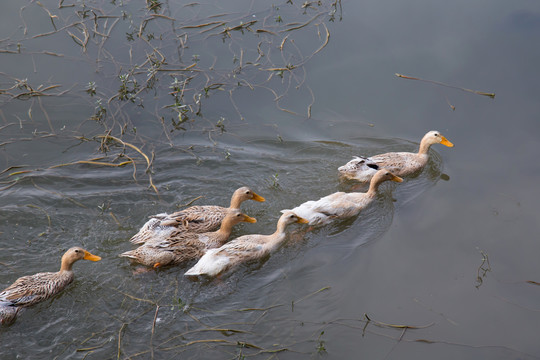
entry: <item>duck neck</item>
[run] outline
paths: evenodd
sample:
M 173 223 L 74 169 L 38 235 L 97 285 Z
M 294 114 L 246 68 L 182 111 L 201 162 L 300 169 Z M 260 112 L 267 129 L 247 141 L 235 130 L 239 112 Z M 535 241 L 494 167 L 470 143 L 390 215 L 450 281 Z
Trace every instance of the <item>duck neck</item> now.
M 271 235 L 267 237 L 266 241 L 262 244 L 263 248 L 270 249 L 271 249 L 277 246 L 286 239 L 286 232 L 277 230 L 276 232 L 275 232 Z
M 239 209 L 242 202 L 242 201 L 239 196 L 238 196 L 235 194 L 234 193 L 231 199 L 230 205 L 230 209 Z
M 369 189 L 366 194 L 367 196 L 371 197 L 375 197 L 378 191 L 378 189 L 381 183 L 381 181 L 375 180 L 376 181 L 371 181 Z
M 422 140 L 420 144 L 419 151 L 418 150 L 418 155 L 427 155 L 431 144 L 426 141 Z
M 228 238 L 230 235 L 232 231 L 233 226 L 232 222 L 225 220 L 224 220 L 221 225 L 219 229 L 216 232 L 216 236 L 217 234 L 219 238 Z
M 74 262 L 67 258 L 63 257 L 61 263 L 61 265 L 60 272 L 65 271 L 72 271 L 72 267 Z
M 285 231 L 287 224 L 283 221 L 278 221 L 276 231 L 272 235 L 276 237 L 284 236 L 285 235 Z

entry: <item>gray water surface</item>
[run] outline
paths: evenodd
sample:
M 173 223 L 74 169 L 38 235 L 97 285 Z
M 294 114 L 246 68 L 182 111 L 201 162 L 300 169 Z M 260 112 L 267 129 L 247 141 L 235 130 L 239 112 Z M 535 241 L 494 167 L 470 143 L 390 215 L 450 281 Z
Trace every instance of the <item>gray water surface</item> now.
M 334 8 L 328 2 L 302 9 L 300 3 L 239 2 L 234 4 L 164 4 L 158 14 L 176 19 L 174 26 L 164 16 L 150 21 L 146 32 L 165 35 L 147 41 L 167 56 L 170 67 L 198 63 L 214 83 L 225 83 L 202 97 L 202 116 L 194 116 L 174 129 L 170 107 L 173 76 L 162 76 L 157 89 L 138 94 L 142 102 L 110 100 L 119 87 L 118 75 L 143 62 L 153 49 L 144 42 L 125 38 L 154 14 L 141 2 L 89 3 L 63 8 L 53 1 L 7 2 L 0 18 L 0 88 L 8 89 L 24 78 L 35 89 L 58 84 L 62 86 L 47 91 L 56 96 L 15 97 L 0 93 L 0 172 L 0 258 L 0 289 L 24 275 L 58 269 L 61 255 L 71 246 L 82 246 L 103 259 L 96 263 L 81 261 L 74 265 L 75 281 L 59 296 L 24 311 L 13 326 L 0 328 L 0 359 L 151 359 L 314 358 L 351 359 L 540 359 L 539 325 L 540 298 L 538 156 L 539 113 L 540 6 L 534 2 L 410 2 L 344 1 Z M 192 281 L 184 278 L 185 267 L 145 271 L 117 255 L 134 247 L 128 241 L 152 214 L 175 211 L 200 196 L 193 204 L 228 205 L 232 191 L 245 184 L 267 199 L 265 203 L 245 202 L 241 208 L 259 222 L 236 226 L 233 235 L 273 232 L 281 210 L 339 191 L 365 191 L 365 187 L 338 178 L 337 168 L 356 155 L 370 155 L 390 151 L 415 151 L 422 136 L 429 130 L 440 130 L 456 147 L 432 146 L 430 165 L 417 177 L 400 184 L 385 184 L 377 201 L 357 218 L 315 230 L 293 225 L 289 241 L 267 260 L 246 264 L 219 280 Z M 236 31 L 228 38 L 183 27 L 217 20 L 229 21 L 227 27 L 256 18 L 254 29 L 267 29 L 275 34 Z M 83 20 L 92 29 L 92 13 L 81 20 L 74 12 L 92 9 L 100 15 L 98 31 L 112 30 L 102 46 L 97 36 L 89 39 L 86 52 L 68 32 L 84 40 L 82 26 L 61 27 Z M 267 81 L 270 72 L 248 67 L 256 59 L 259 42 L 266 55 L 260 59 L 261 67 L 295 64 L 299 67 Z M 134 145 L 152 160 L 150 168 L 141 153 L 111 140 L 103 152 L 96 137 L 107 133 Z M 134 159 L 136 163 L 118 167 L 71 163 L 91 160 L 113 163 Z M 92 120 L 100 96 L 109 116 L 103 121 Z M 207 84 L 203 77 L 192 79 L 188 101 Z M 445 83 L 455 87 L 395 77 L 395 73 Z M 179 52 L 178 41 L 186 31 L 191 45 Z M 242 86 L 229 93 L 238 78 L 261 86 Z M 53 14 L 58 33 L 34 37 L 54 30 L 45 8 Z M 92 80 L 98 87 L 93 98 L 84 90 Z M 459 88 L 496 93 L 494 99 Z M 282 30 L 302 23 L 315 19 L 295 32 Z M 17 95 L 25 89 L 15 88 L 6 92 Z

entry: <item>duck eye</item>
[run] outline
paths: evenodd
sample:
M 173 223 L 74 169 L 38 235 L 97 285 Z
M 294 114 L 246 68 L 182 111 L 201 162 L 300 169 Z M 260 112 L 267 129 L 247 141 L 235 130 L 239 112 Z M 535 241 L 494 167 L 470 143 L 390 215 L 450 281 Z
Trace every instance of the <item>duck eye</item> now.
M 246 194 L 250 194 L 250 191 L 246 191 Z

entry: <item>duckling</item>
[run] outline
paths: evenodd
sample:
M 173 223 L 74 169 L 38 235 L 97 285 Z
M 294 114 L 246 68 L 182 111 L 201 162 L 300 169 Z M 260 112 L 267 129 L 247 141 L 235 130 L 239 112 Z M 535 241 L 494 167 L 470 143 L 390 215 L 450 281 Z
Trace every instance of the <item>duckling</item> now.
M 168 237 L 163 239 L 153 238 L 148 241 L 137 249 L 125 252 L 119 255 L 122 257 L 127 257 L 137 262 L 147 266 L 152 266 L 155 268 L 167 265 L 177 265 L 192 260 L 198 259 L 205 253 L 207 249 L 216 248 L 222 245 L 229 239 L 233 226 L 241 222 L 256 223 L 256 219 L 242 213 L 238 210 L 229 210 L 222 222 L 218 231 L 196 234 L 198 233 L 188 233 L 177 230 Z
M 50 272 L 38 273 L 33 275 L 20 277 L 15 282 L 0 293 L 0 323 L 8 325 L 15 321 L 18 311 L 22 308 L 31 306 L 46 300 L 60 292 L 72 282 L 74 277 L 72 267 L 75 262 L 82 259 L 93 261 L 98 261 L 102 259 L 79 247 L 73 247 L 66 251 L 61 259 L 61 267 L 59 272 Z
M 188 208 L 171 214 L 163 213 L 152 216 L 134 236 L 129 240 L 135 244 L 142 244 L 152 239 L 161 239 L 170 235 L 178 230 L 184 232 L 201 233 L 213 231 L 218 229 L 228 210 L 238 210 L 243 201 L 252 200 L 260 202 L 264 202 L 265 198 L 257 194 L 247 187 L 241 187 L 234 192 L 232 196 L 229 208 L 218 206 L 209 205 L 203 206 L 193 206 Z
M 377 171 L 371 180 L 369 189 L 366 193 L 354 192 L 350 193 L 338 192 L 331 194 L 316 201 L 308 201 L 290 210 L 309 221 L 309 225 L 325 225 L 337 219 L 343 219 L 352 217 L 357 215 L 371 203 L 376 197 L 379 186 L 382 182 L 390 180 L 397 182 L 402 182 L 403 178 L 396 176 L 385 168 Z
M 276 249 L 287 237 L 285 230 L 288 225 L 294 223 L 307 223 L 307 220 L 300 217 L 291 211 L 285 211 L 278 221 L 276 231 L 270 235 L 264 235 L 254 234 L 241 236 L 225 244 L 218 248 L 208 250 L 194 266 L 185 273 L 185 276 L 196 276 L 201 275 L 216 276 L 228 269 L 235 267 L 244 262 L 262 258 L 266 256 Z
M 429 155 L 428 150 L 432 144 L 440 143 L 448 147 L 453 147 L 453 144 L 437 131 L 430 131 L 422 138 L 418 153 L 404 152 L 393 152 L 376 155 L 368 158 L 364 157 L 356 157 L 343 166 L 339 167 L 338 171 L 346 178 L 357 180 L 361 182 L 368 182 L 379 169 L 384 168 L 390 171 L 397 176 L 409 176 L 415 174 L 425 167 L 429 159 Z

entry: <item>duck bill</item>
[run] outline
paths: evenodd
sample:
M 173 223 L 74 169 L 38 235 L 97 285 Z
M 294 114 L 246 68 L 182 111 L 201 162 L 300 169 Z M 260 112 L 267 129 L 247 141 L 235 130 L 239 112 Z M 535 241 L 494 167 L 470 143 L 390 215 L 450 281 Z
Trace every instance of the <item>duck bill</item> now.
M 245 222 L 251 223 L 255 223 L 257 222 L 256 218 L 251 217 L 246 215 L 244 221 Z
M 399 183 L 403 182 L 403 178 L 396 176 L 394 176 L 391 180 L 395 182 L 399 182 Z
M 85 254 L 83 259 L 93 261 L 100 261 L 101 259 L 101 257 L 94 255 L 87 251 L 84 251 Z
M 447 139 L 443 136 L 441 136 L 442 139 L 440 143 L 448 147 L 454 147 L 454 144 Z
M 260 202 L 264 202 L 265 200 L 265 198 L 253 192 L 253 196 L 252 200 L 254 200 Z
M 296 221 L 297 223 L 306 224 L 310 222 L 306 219 L 299 217 L 298 216 L 298 220 Z

